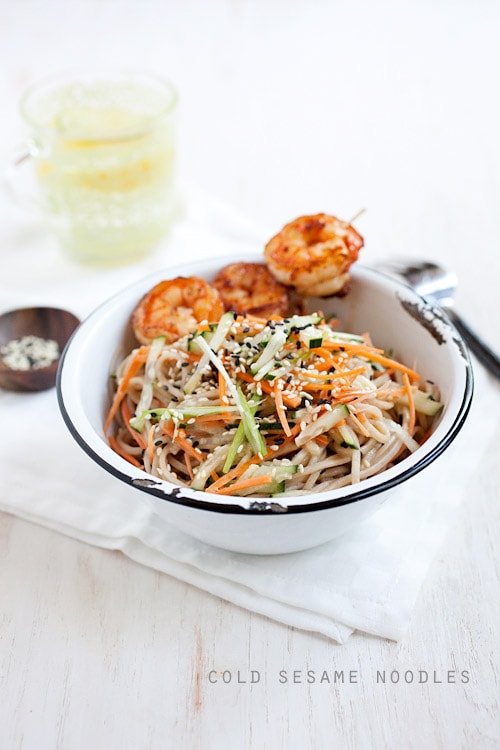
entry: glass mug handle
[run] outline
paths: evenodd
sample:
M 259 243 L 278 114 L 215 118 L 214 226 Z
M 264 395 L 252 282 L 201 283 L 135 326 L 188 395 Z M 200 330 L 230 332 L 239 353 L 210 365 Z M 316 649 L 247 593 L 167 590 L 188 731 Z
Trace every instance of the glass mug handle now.
M 41 206 L 35 195 L 27 192 L 21 191 L 16 182 L 20 175 L 21 170 L 31 162 L 34 157 L 34 148 L 28 145 L 16 155 L 4 170 L 3 180 L 4 188 L 11 201 L 21 208 L 28 211 L 33 212 L 33 210 L 40 210 Z

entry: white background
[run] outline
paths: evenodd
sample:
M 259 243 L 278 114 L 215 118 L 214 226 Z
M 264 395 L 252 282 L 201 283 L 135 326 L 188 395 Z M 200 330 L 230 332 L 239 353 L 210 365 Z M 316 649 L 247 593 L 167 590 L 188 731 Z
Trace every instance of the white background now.
M 179 166 L 181 178 L 225 200 L 252 220 L 263 241 L 298 214 L 327 211 L 346 219 L 366 207 L 357 225 L 366 240 L 363 263 L 398 255 L 432 258 L 452 266 L 461 279 L 456 301 L 466 318 L 500 350 L 498 289 L 500 221 L 500 6 L 493 1 L 351 2 L 251 0 L 141 0 L 1 0 L 0 153 L 5 162 L 23 138 L 16 104 L 24 87 L 40 76 L 87 64 L 114 63 L 156 72 L 171 78 L 179 89 Z M 485 446 L 481 473 L 471 480 L 470 500 L 450 523 L 450 536 L 426 580 L 406 640 L 397 644 L 355 634 L 345 646 L 268 621 L 170 578 L 142 568 L 117 554 L 95 549 L 5 515 L 0 526 L 0 713 L 4 748 L 237 748 L 491 748 L 499 746 L 496 650 L 499 620 L 498 544 L 499 532 L 497 446 Z M 1 267 L 37 235 L 38 224 L 1 197 Z M 374 675 L 383 670 L 426 670 L 444 681 L 448 671 L 469 670 L 470 683 L 376 685 Z M 358 685 L 279 684 L 280 670 L 360 670 Z M 211 685 L 208 670 L 232 670 L 232 683 Z M 260 684 L 237 683 L 237 669 L 247 681 L 251 669 L 261 671 Z

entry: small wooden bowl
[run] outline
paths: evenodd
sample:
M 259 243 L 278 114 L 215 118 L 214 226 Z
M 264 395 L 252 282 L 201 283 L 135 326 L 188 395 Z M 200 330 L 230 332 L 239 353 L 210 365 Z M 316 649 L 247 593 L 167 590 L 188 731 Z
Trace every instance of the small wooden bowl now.
M 80 323 L 79 319 L 70 312 L 62 309 L 47 307 L 33 307 L 13 310 L 0 315 L 0 348 L 9 342 L 30 335 L 57 341 L 60 354 L 74 331 Z M 18 391 L 39 391 L 55 387 L 59 358 L 47 367 L 35 368 L 24 370 L 12 369 L 0 358 L 0 387 L 7 390 Z

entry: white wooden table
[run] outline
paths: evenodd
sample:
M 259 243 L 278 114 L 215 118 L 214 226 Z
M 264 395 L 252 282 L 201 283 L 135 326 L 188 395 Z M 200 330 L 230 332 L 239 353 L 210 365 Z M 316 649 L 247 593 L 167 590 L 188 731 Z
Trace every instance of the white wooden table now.
M 27 0 L 3 3 L 0 38 L 3 60 L 0 77 L 2 155 L 5 160 L 21 138 L 15 106 L 25 84 L 43 74 L 89 62 L 125 64 L 170 75 L 181 94 L 180 159 L 181 175 L 232 204 L 253 220 L 265 239 L 296 215 L 326 210 L 346 218 L 366 206 L 360 229 L 365 236 L 364 263 L 396 255 L 432 257 L 453 266 L 461 280 L 456 303 L 487 340 L 500 350 L 498 289 L 500 221 L 499 5 L 482 0 L 471 6 L 446 0 L 438 5 L 349 3 L 219 0 L 205 4 L 191 0 L 100 1 Z M 407 637 L 399 644 L 356 634 L 342 647 L 319 636 L 290 629 L 136 564 L 120 554 L 97 549 L 7 515 L 0 517 L 0 747 L 6 750 L 212 748 L 421 748 L 483 750 L 500 746 L 498 691 L 500 497 L 497 445 L 486 445 L 480 471 L 468 481 L 468 500 L 450 522 L 450 534 L 423 585 Z M 21 232 L 6 198 L 0 200 L 1 265 L 30 239 L 30 218 Z M 8 426 L 2 425 L 2 441 L 8 438 Z

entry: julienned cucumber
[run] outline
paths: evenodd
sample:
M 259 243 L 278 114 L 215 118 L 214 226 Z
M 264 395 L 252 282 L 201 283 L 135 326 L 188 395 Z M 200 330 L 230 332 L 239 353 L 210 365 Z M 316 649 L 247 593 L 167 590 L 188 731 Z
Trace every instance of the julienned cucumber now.
M 155 369 L 156 363 L 162 351 L 165 341 L 165 335 L 154 338 L 150 346 L 144 370 L 144 374 L 141 395 L 136 408 L 136 414 L 140 414 L 149 409 L 153 398 L 153 383 L 155 376 Z M 140 428 L 131 423 L 134 429 L 140 430 Z
M 237 407 L 232 405 L 216 406 L 191 406 L 185 405 L 179 408 L 170 408 L 160 407 L 151 409 L 147 409 L 136 413 L 136 415 L 130 422 L 131 427 L 136 431 L 141 432 L 145 421 L 149 419 L 159 419 L 181 421 L 194 417 L 197 417 L 228 412 L 234 412 L 239 411 Z
M 353 429 L 347 425 L 342 424 L 337 427 L 338 431 L 342 439 L 342 446 L 345 447 L 360 450 L 360 445 L 357 436 Z
M 200 353 L 201 351 L 200 347 L 198 346 L 197 339 L 200 336 L 204 338 L 209 343 L 217 326 L 213 324 L 210 324 L 210 330 L 198 332 L 198 331 L 193 334 L 193 336 L 188 339 L 187 346 L 188 351 L 191 352 Z
M 261 354 L 255 363 L 251 365 L 251 371 L 254 375 L 258 374 L 260 370 L 265 368 L 267 364 L 273 361 L 274 357 L 287 341 L 288 335 L 287 331 L 282 329 L 276 329 L 273 333 Z
M 435 400 L 432 395 L 419 390 L 413 391 L 413 399 L 416 412 L 429 416 L 435 416 L 443 407 L 443 403 Z M 398 399 L 397 403 L 401 404 L 408 405 L 408 398 L 405 394 Z
M 343 332 L 337 331 L 333 331 L 329 335 L 329 339 L 334 341 L 355 343 L 364 344 L 365 342 L 361 336 L 354 334 Z
M 295 440 L 297 446 L 302 446 L 310 440 L 335 427 L 339 422 L 347 417 L 350 413 L 348 407 L 344 404 L 339 404 L 330 411 L 326 411 L 299 433 Z
M 276 462 L 264 462 L 258 465 L 254 465 L 250 467 L 242 474 L 241 479 L 254 478 L 252 477 L 271 475 L 273 480 L 266 485 L 261 485 L 258 489 L 259 492 L 264 492 L 269 495 L 279 494 L 284 491 L 286 481 L 295 475 L 298 470 L 298 465 L 277 460 Z M 237 495 L 245 495 L 255 493 L 255 488 L 250 488 L 247 490 L 240 490 Z
M 193 373 L 185 385 L 184 390 L 184 394 L 192 393 L 201 381 L 202 376 L 204 369 L 210 360 L 211 356 L 209 351 L 207 351 L 207 343 L 201 335 L 198 339 L 197 344 L 204 353 L 197 365 Z M 235 319 L 234 312 L 227 312 L 222 315 L 216 329 L 211 337 L 209 342 L 212 353 L 216 352 L 224 342 Z
M 231 469 L 239 450 L 245 439 L 245 426 L 243 420 L 241 420 L 237 428 L 223 467 L 223 473 L 225 474 Z M 254 416 L 259 403 L 259 397 L 255 394 L 253 394 L 250 400 L 249 406 L 252 416 Z

